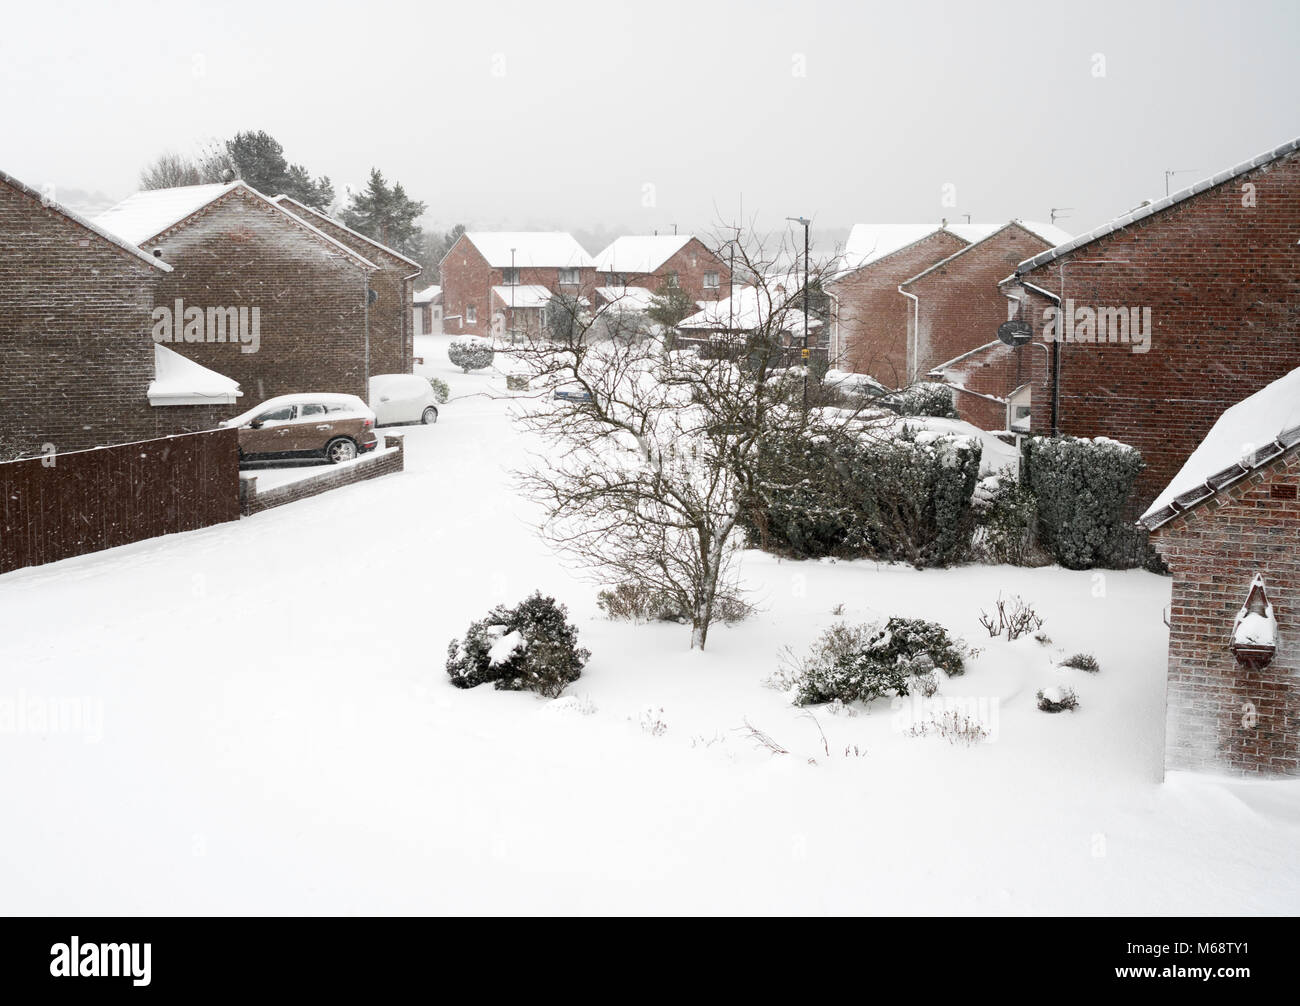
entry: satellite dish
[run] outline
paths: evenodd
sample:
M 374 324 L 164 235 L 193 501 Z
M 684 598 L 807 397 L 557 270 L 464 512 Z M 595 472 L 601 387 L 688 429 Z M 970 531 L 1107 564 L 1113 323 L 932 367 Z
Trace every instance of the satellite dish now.
M 1016 319 L 1007 321 L 1000 325 L 997 331 L 997 337 L 1003 343 L 1014 347 L 1026 344 L 1033 339 L 1033 327 L 1026 321 Z

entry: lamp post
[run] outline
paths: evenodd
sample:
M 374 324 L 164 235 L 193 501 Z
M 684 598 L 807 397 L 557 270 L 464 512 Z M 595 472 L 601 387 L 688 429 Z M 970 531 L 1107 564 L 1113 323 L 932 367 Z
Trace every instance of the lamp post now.
M 786 217 L 788 221 L 795 222 L 803 226 L 805 234 L 804 275 L 803 290 L 803 311 L 804 319 L 803 346 L 801 356 L 804 370 L 803 383 L 803 404 L 806 412 L 808 406 L 807 389 L 807 373 L 810 362 L 809 335 L 809 268 L 810 246 L 810 219 L 803 217 Z
M 511 290 L 510 323 L 511 344 L 514 345 L 516 341 L 515 320 L 515 296 L 518 279 L 516 268 L 516 261 L 515 257 L 516 249 L 512 246 L 511 251 Z

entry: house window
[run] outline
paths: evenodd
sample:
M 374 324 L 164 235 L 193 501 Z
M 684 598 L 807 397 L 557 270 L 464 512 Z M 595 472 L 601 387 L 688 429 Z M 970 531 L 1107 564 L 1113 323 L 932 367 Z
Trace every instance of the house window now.
M 579 285 L 579 269 L 559 269 L 558 280 L 559 285 L 568 286 L 575 286 Z
M 503 285 L 514 286 L 519 285 L 519 272 L 517 268 L 507 268 L 503 270 Z
M 675 271 L 670 271 L 664 274 L 664 282 L 669 285 L 676 286 L 678 285 L 678 273 Z
M 703 288 L 715 290 L 719 288 L 720 284 L 720 274 L 717 272 L 705 272 L 703 280 Z
M 477 314 L 476 307 L 472 305 L 467 305 L 466 310 L 466 321 L 470 324 L 477 324 Z

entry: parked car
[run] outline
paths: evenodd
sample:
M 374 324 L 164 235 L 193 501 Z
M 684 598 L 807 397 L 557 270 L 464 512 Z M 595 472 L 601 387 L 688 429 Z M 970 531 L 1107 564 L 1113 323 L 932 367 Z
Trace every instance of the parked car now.
M 396 424 L 437 423 L 439 413 L 436 396 L 430 383 L 426 378 L 410 374 L 374 375 L 370 381 L 370 406 L 376 416 L 377 423 L 381 425 Z
M 330 393 L 302 393 L 275 397 L 240 415 L 222 423 L 222 427 L 239 429 L 240 459 L 319 456 L 332 463 L 348 462 L 361 454 L 374 450 L 378 442 L 374 432 L 375 415 L 358 396 Z

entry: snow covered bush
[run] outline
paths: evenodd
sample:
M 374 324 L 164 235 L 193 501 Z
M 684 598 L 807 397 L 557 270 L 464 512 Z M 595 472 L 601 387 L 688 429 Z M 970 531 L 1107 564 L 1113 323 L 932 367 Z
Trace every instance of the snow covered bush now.
M 1085 671 L 1091 673 L 1096 673 L 1100 671 L 1099 663 L 1093 655 L 1086 653 L 1076 653 L 1062 662 L 1061 666 Z
M 805 656 L 795 656 L 788 648 L 782 656 L 782 665 L 770 682 L 786 693 L 793 704 L 800 706 L 833 702 L 871 701 L 887 695 L 906 696 L 915 687 L 932 696 L 938 685 L 933 671 L 939 667 L 954 675 L 964 670 L 960 649 L 940 625 L 922 620 L 890 618 L 883 628 L 876 624 L 849 625 L 840 622 L 825 630 Z
M 958 415 L 954 402 L 952 389 L 945 385 L 934 383 L 920 383 L 891 394 L 885 399 L 885 403 L 900 414 L 907 416 L 922 416 L 957 419 Z
M 461 688 L 470 688 L 490 682 L 500 690 L 532 690 L 549 697 L 559 696 L 566 685 L 577 679 L 591 653 L 577 646 L 577 630 L 568 620 L 565 606 L 537 592 L 512 609 L 497 605 L 484 619 L 471 623 L 463 642 L 454 639 L 449 643 L 446 669 L 454 685 Z
M 801 557 L 864 556 L 909 562 L 919 567 L 948 565 L 966 557 L 975 521 L 972 500 L 983 448 L 972 438 L 940 435 L 907 427 L 856 433 L 813 427 L 805 434 L 773 439 L 767 445 L 763 478 L 741 517 L 752 545 Z
M 1025 466 L 1028 482 L 1037 502 L 1039 539 L 1061 565 L 1071 569 L 1132 565 L 1136 551 L 1135 532 L 1128 518 L 1128 504 L 1137 478 L 1144 466 L 1138 450 L 1107 438 L 1041 437 L 1025 440 Z
M 937 717 L 914 723 L 907 729 L 906 736 L 913 738 L 939 737 L 954 745 L 974 746 L 989 739 L 990 731 L 980 720 L 956 709 L 946 709 Z
M 494 358 L 494 352 L 490 341 L 479 337 L 466 335 L 453 338 L 448 345 L 448 358 L 452 364 L 459 367 L 466 373 L 491 366 Z
M 690 622 L 690 615 L 683 609 L 683 605 L 668 592 L 638 581 L 624 581 L 612 588 L 600 591 L 597 596 L 597 606 L 611 619 L 639 622 L 668 621 L 686 624 Z M 742 621 L 752 613 L 752 607 L 742 599 L 731 584 L 721 586 L 715 598 L 715 620 L 728 624 Z
M 1073 689 L 1063 686 L 1054 686 L 1043 689 L 1037 691 L 1037 707 L 1044 712 L 1054 713 L 1076 709 L 1078 702 L 1077 696 Z
M 429 380 L 435 399 L 438 404 L 444 404 L 448 401 L 450 394 L 450 389 L 446 382 L 433 376 Z
M 1034 542 L 1037 520 L 1037 506 L 1033 494 L 1011 474 L 1000 474 L 987 477 L 978 483 L 973 497 L 979 525 L 976 529 L 973 545 L 976 556 L 982 561 L 995 564 L 1036 565 L 1042 561 Z

